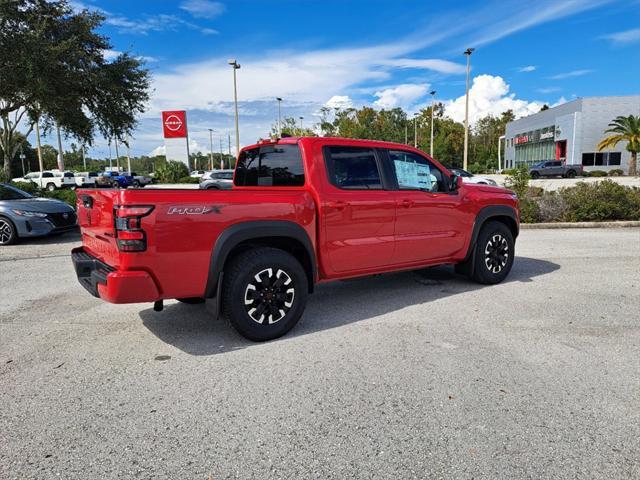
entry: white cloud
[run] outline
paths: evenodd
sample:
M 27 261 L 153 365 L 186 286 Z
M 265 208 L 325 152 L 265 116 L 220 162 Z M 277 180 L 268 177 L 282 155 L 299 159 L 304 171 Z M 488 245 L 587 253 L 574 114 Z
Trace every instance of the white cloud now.
M 348 96 L 344 95 L 333 95 L 324 105 L 327 107 L 333 109 L 347 109 L 353 107 L 353 103 L 352 99 Z
M 424 96 L 429 91 L 429 84 L 403 84 L 395 87 L 385 89 L 380 91 L 376 91 L 373 95 L 379 98 L 373 104 L 378 107 L 389 109 L 397 107 L 408 108 L 415 104 L 417 100 Z
M 560 73 L 550 77 L 549 78 L 553 80 L 559 80 L 569 78 L 577 77 L 586 75 L 594 71 L 590 69 L 578 69 L 580 70 L 575 70 L 567 72 Z
M 193 16 L 197 18 L 203 18 L 212 19 L 222 14 L 225 10 L 225 5 L 217 1 L 205 0 L 186 0 L 180 4 L 179 8 L 186 11 Z
M 474 124 L 477 120 L 487 115 L 500 116 L 504 111 L 512 110 L 516 117 L 523 117 L 538 112 L 543 105 L 543 102 L 517 99 L 513 93 L 509 93 L 510 87 L 501 76 L 484 75 L 475 76 L 469 94 L 469 113 L 470 123 Z M 465 96 L 463 95 L 453 100 L 445 101 L 445 114 L 456 121 L 463 122 L 465 114 Z
M 539 88 L 536 90 L 540 93 L 547 94 L 560 91 L 562 89 L 559 87 L 547 87 L 543 88 Z
M 612 41 L 614 44 L 623 45 L 640 42 L 640 28 L 637 28 L 628 30 L 617 32 L 610 34 L 601 36 L 600 38 Z
M 433 70 L 440 73 L 451 74 L 460 74 L 465 72 L 465 66 L 460 64 L 440 59 L 420 59 L 401 58 L 397 59 L 381 60 L 380 64 L 394 67 L 408 69 L 408 68 Z
M 209 153 L 209 147 L 204 147 L 195 140 L 193 138 L 189 138 L 189 153 L 195 153 L 199 152 L 204 153 Z M 166 155 L 166 149 L 165 145 L 159 145 L 149 152 L 148 156 Z
M 123 53 L 122 52 L 114 50 L 108 49 L 104 50 L 103 51 L 103 56 L 105 60 L 109 61 L 113 60 Z
M 529 66 L 525 66 L 518 69 L 519 72 L 525 73 L 532 72 L 536 70 L 536 66 L 530 65 Z

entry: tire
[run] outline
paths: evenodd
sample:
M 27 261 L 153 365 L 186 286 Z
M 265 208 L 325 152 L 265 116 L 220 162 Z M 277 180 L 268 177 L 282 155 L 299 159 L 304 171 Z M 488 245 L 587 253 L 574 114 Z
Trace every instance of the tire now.
M 532 171 L 530 175 L 532 179 L 537 179 L 541 176 L 540 175 L 538 172 L 534 171 L 533 173 Z
M 569 178 L 575 178 L 576 176 L 576 172 L 573 170 L 568 170 L 570 171 L 566 172 L 566 177 Z
M 175 299 L 182 303 L 193 305 L 197 304 L 201 304 L 205 302 L 205 299 L 201 297 L 190 297 L 188 298 L 179 298 Z
M 215 186 L 209 186 L 205 189 L 208 190 L 219 190 L 219 187 Z
M 14 244 L 18 241 L 18 237 L 16 228 L 14 224 L 8 218 L 4 217 L 0 217 L 0 245 L 2 246 Z
M 113 181 L 111 184 L 111 187 L 114 188 L 119 188 L 120 186 L 118 182 L 117 181 Z
M 482 284 L 496 284 L 502 282 L 508 275 L 513 265 L 515 250 L 515 243 L 510 229 L 504 223 L 495 221 L 488 221 L 481 229 L 476 242 L 475 249 L 473 274 L 471 278 L 475 281 Z
M 50 191 L 51 192 L 56 190 L 56 187 L 54 183 L 50 183 L 46 184 L 46 190 Z
M 305 271 L 297 259 L 288 253 L 278 249 L 266 247 L 260 247 L 241 254 L 234 258 L 225 270 L 223 289 L 223 312 L 230 324 L 244 337 L 253 341 L 266 341 L 281 337 L 294 327 L 301 317 L 305 308 L 308 294 L 308 281 Z
M 139 181 L 138 180 L 134 180 L 132 184 L 133 186 L 134 187 L 139 188 L 141 186 Z

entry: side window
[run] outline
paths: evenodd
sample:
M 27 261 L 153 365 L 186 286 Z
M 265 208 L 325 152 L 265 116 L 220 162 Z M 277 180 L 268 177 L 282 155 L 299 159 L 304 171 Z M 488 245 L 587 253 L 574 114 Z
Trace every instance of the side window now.
M 442 192 L 446 191 L 445 184 L 442 172 L 434 166 L 430 161 L 423 157 L 414 153 L 396 150 L 389 150 L 388 153 L 393 166 L 400 190 L 424 190 L 434 192 Z
M 49 172 L 43 172 L 42 175 L 43 178 L 52 178 L 54 177 L 53 173 Z
M 240 155 L 236 169 L 235 185 L 240 186 L 303 186 L 305 181 L 302 157 L 298 145 L 284 144 L 286 145 L 268 145 L 253 149 L 242 151 Z
M 330 182 L 337 187 L 343 189 L 365 190 L 372 189 L 381 190 L 382 186 L 381 178 L 374 151 L 369 148 L 341 146 L 331 146 L 324 149 L 325 162 L 327 167 Z

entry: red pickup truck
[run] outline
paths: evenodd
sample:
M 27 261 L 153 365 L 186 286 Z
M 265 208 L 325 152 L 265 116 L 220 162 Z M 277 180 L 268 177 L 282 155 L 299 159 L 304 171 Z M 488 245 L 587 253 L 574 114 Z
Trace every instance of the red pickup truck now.
M 162 308 L 162 299 L 176 299 L 191 304 L 210 299 L 218 312 L 222 312 L 239 333 L 254 341 L 270 340 L 286 333 L 297 323 L 316 284 L 327 281 L 444 264 L 455 264 L 456 271 L 484 284 L 498 283 L 507 276 L 514 260 L 514 248 L 519 229 L 518 201 L 514 193 L 504 188 L 467 184 L 421 151 L 402 144 L 338 138 L 285 138 L 245 147 L 239 154 L 232 190 L 120 189 L 112 190 L 84 189 L 78 191 L 78 214 L 83 246 L 72 251 L 72 258 L 79 281 L 92 295 L 114 303 L 154 302 L 157 310 Z

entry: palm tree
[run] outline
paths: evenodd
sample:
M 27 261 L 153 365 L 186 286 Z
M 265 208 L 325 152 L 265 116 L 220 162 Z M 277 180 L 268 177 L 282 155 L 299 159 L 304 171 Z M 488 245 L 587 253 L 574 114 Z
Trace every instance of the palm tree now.
M 637 176 L 637 154 L 640 149 L 640 116 L 629 115 L 628 117 L 622 116 L 617 116 L 609 125 L 609 129 L 605 130 L 605 133 L 612 133 L 613 135 L 607 137 L 600 141 L 596 148 L 601 151 L 607 148 L 614 148 L 620 142 L 624 141 L 628 142 L 626 149 L 631 153 L 631 157 L 628 174 L 632 176 Z

